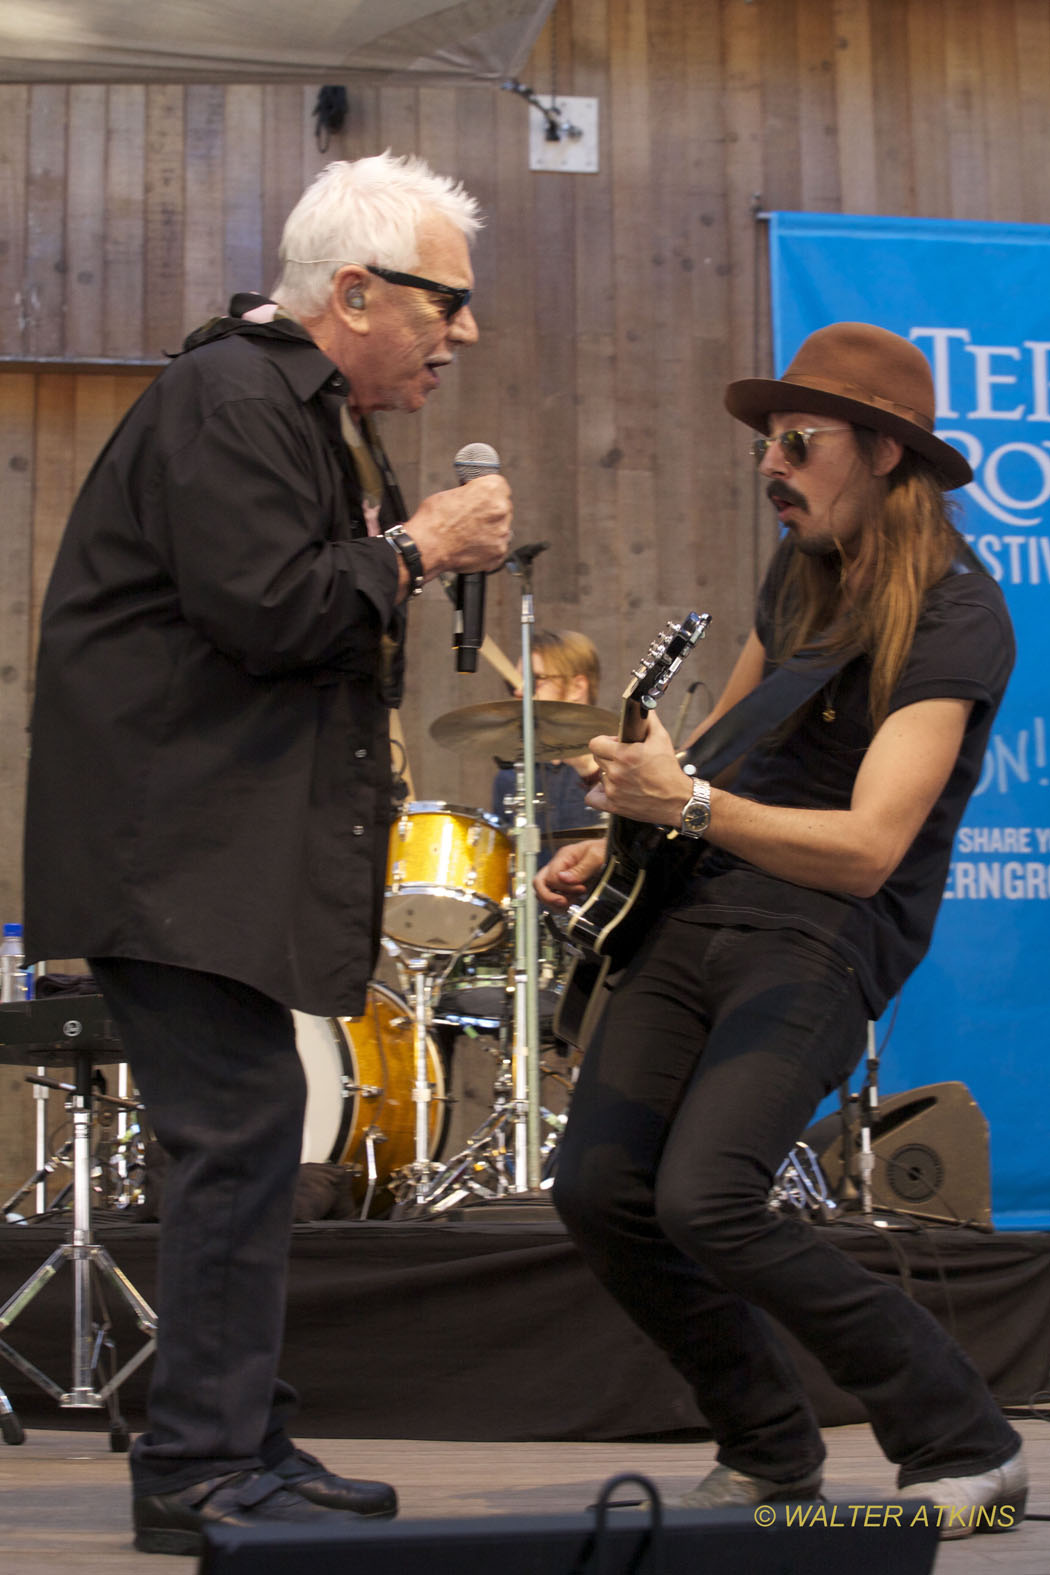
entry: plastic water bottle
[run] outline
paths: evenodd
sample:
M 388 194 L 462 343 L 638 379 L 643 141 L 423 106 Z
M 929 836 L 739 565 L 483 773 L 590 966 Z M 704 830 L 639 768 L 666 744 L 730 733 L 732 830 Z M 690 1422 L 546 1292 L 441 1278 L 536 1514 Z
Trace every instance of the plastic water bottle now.
M 0 942 L 0 1002 L 7 1003 L 22 1001 L 29 997 L 29 974 L 26 968 L 23 950 L 23 932 L 21 923 L 4 923 L 3 936 Z

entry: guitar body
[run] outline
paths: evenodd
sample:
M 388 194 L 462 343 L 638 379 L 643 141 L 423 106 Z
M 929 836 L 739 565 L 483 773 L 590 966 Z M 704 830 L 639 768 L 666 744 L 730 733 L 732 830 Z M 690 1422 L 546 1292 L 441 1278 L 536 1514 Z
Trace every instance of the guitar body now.
M 554 1032 L 560 1039 L 577 1046 L 587 1045 L 604 1003 L 606 976 L 623 968 L 651 931 L 667 889 L 667 881 L 656 873 L 658 868 L 667 876 L 682 865 L 673 850 L 678 839 L 670 840 L 663 828 L 614 816 L 609 831 L 610 855 L 593 892 L 571 916 L 566 933 L 576 951 L 554 1019 Z M 692 613 L 649 650 L 649 668 L 633 675 L 625 695 L 620 731 L 621 741 L 636 742 L 644 737 L 649 712 L 686 655 L 706 632 L 709 616 Z M 689 842 L 690 863 L 700 851 L 697 844 Z
M 568 929 L 571 942 L 580 949 L 572 964 L 554 1017 L 554 1033 L 573 1045 L 585 1045 L 589 1040 L 603 1002 L 605 980 L 615 960 L 629 953 L 629 916 L 633 911 L 645 877 L 643 869 L 622 864 L 615 856 L 606 865 L 598 885 L 571 920 Z M 618 944 L 618 937 L 623 937 L 623 945 Z
M 611 959 L 594 956 L 581 956 L 573 960 L 553 1021 L 553 1031 L 558 1038 L 572 1046 L 584 1047 L 590 1042 L 604 1003 L 606 977 L 610 970 Z
M 631 961 L 652 931 L 664 910 L 669 890 L 688 874 L 703 852 L 701 843 L 660 835 L 657 844 L 643 853 L 641 863 L 633 864 L 614 855 L 607 864 L 595 889 L 571 920 L 566 931 L 579 952 L 568 973 L 554 1021 L 555 1035 L 578 1047 L 587 1045 L 604 1003 L 606 979 L 610 973 L 617 973 Z

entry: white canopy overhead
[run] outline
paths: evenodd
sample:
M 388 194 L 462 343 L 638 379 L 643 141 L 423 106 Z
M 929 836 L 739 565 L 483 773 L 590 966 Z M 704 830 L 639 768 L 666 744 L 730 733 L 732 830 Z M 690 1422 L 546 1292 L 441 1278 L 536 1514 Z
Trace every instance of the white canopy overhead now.
M 302 0 L 111 0 L 0 0 L 0 81 L 96 82 L 203 81 L 305 81 L 352 85 L 355 80 L 394 85 L 497 83 L 519 72 L 556 0 Z

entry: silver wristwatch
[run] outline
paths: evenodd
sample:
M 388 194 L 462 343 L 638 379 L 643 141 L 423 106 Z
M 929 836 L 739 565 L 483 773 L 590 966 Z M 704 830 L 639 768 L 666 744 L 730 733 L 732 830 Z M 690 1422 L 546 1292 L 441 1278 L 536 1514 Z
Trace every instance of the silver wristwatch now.
M 710 807 L 711 787 L 708 781 L 697 778 L 692 783 L 692 794 L 682 811 L 680 830 L 682 836 L 693 839 L 701 839 L 709 828 L 711 814 Z

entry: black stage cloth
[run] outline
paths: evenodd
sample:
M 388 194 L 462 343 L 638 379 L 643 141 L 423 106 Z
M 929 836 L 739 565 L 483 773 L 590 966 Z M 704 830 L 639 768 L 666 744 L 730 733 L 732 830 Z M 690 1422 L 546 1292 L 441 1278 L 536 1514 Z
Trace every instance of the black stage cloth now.
M 301 1392 L 301 1436 L 516 1441 L 609 1440 L 699 1434 L 704 1424 L 686 1384 L 592 1278 L 555 1218 L 485 1219 L 484 1204 L 457 1220 L 380 1222 L 326 1221 L 294 1228 L 283 1375 Z M 989 1234 L 966 1228 L 933 1226 L 889 1233 L 866 1225 L 839 1222 L 815 1227 L 870 1269 L 898 1281 L 956 1335 L 1004 1406 L 1026 1405 L 1047 1386 L 1050 1369 L 1050 1233 Z M 68 1263 L 2 1337 L 63 1387 L 71 1383 L 72 1269 Z M 153 1298 L 157 1225 L 137 1225 L 120 1215 L 98 1218 L 94 1233 L 147 1301 Z M 0 1306 L 67 1234 L 55 1221 L 0 1227 Z M 0 1383 L 26 1426 L 105 1428 L 105 1412 L 63 1409 L 0 1355 Z M 859 1405 L 832 1384 L 818 1363 L 792 1345 L 823 1426 L 864 1420 Z M 122 1301 L 106 1288 L 120 1365 L 142 1342 Z M 121 1407 L 131 1428 L 141 1427 L 148 1362 L 121 1387 Z

